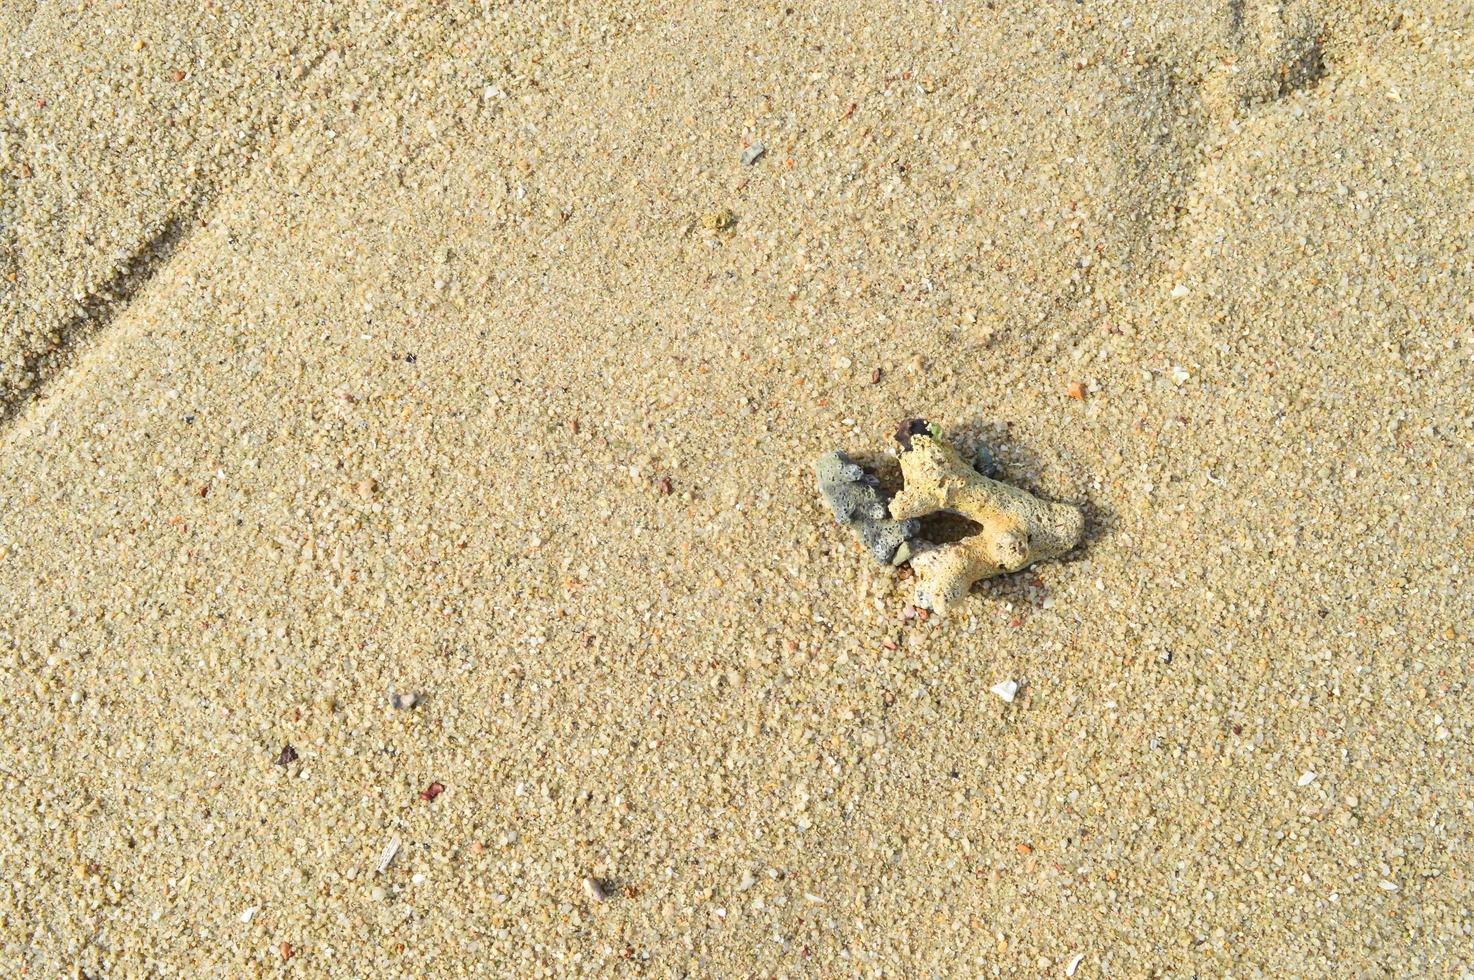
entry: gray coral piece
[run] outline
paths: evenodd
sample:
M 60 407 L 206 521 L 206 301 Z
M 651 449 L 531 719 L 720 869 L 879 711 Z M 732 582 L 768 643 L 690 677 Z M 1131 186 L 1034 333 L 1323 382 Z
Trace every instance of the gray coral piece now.
M 820 491 L 840 524 L 852 528 L 878 562 L 901 564 L 911 556 L 910 540 L 919 532 L 919 521 L 912 519 L 898 521 L 890 518 L 888 504 L 876 478 L 840 451 L 833 451 L 821 457 L 814 465 Z

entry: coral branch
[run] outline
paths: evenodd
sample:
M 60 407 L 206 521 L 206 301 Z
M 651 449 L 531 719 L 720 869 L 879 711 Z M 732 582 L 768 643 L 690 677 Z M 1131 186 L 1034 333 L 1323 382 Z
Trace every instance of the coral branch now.
M 957 513 L 982 525 L 977 535 L 915 555 L 911 563 L 919 578 L 913 602 L 943 614 L 965 594 L 974 582 L 1007 572 L 1014 572 L 1036 561 L 1061 555 L 1077 545 L 1083 529 L 1083 515 L 1076 507 L 1043 501 L 1023 490 L 982 476 L 963 460 L 934 427 L 922 420 L 909 420 L 896 431 L 902 449 L 899 458 L 906 487 L 891 500 L 890 515 L 897 520 L 910 520 L 941 510 Z
M 879 562 L 898 564 L 905 562 L 912 555 L 909 543 L 920 527 L 917 521 L 891 519 L 877 479 L 841 452 L 836 451 L 819 458 L 814 466 L 819 488 L 839 523 L 852 528 Z

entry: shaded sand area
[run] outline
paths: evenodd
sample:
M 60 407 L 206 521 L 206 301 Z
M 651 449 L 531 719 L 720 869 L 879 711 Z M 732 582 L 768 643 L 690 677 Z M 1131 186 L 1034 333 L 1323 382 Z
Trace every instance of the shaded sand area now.
M 77 4 L 0 6 L 0 398 L 0 867 L 0 960 L 31 975 L 569 976 L 1456 976 L 1471 969 L 1472 643 L 1474 59 L 1468 8 L 1237 3 L 849 4 L 501 5 Z M 1086 509 L 1087 541 L 1069 558 L 983 585 L 948 618 L 903 618 L 910 584 L 833 526 L 808 464 L 834 446 L 880 460 L 897 419 L 936 418 L 961 445 L 989 444 L 1007 480 Z M 988 692 L 1005 678 L 1021 684 L 1011 705 Z

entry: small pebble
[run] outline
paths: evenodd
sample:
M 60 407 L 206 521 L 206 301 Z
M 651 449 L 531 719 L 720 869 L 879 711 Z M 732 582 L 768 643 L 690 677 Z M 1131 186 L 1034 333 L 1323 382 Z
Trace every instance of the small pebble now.
M 393 708 L 397 710 L 407 710 L 412 708 L 417 704 L 418 696 L 414 693 L 391 693 L 389 697 L 390 703 Z
M 1072 958 L 1066 968 L 1065 973 L 1066 977 L 1073 977 L 1077 969 L 1084 958 L 1085 954 L 1079 953 Z
M 1082 401 L 1086 398 L 1086 391 L 1085 387 L 1082 383 L 1077 381 L 1069 384 L 1067 389 L 1068 395 L 1071 399 Z
M 707 213 L 702 219 L 702 225 L 707 231 L 715 233 L 728 232 L 735 228 L 738 219 L 735 213 L 729 208 L 723 208 Z
M 582 888 L 587 898 L 593 902 L 600 903 L 606 900 L 607 895 L 602 883 L 593 877 L 585 877 L 582 882 Z
M 980 474 L 986 477 L 995 478 L 999 471 L 995 458 L 986 444 L 980 444 L 976 449 L 973 460 L 973 468 Z
M 993 685 L 990 689 L 991 692 L 1006 702 L 1012 703 L 1020 686 L 1014 680 L 1006 680 Z
M 377 489 L 377 482 L 373 478 L 365 477 L 359 481 L 356 487 L 357 492 L 360 497 L 365 500 L 372 500 Z
M 1298 778 L 1297 785 L 1303 787 L 1308 785 L 1317 778 L 1317 774 L 1311 771 L 1307 771 Z
M 741 162 L 744 166 L 753 166 L 766 152 L 766 147 L 761 141 L 756 141 L 743 151 L 740 158 Z

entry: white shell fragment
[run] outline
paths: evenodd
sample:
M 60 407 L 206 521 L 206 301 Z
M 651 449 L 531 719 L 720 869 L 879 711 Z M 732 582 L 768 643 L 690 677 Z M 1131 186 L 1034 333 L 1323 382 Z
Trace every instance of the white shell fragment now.
M 397 854 L 400 847 L 400 841 L 396 836 L 389 841 L 381 855 L 377 870 L 380 873 L 385 872 L 389 867 Z
M 1019 688 L 1018 682 L 1012 680 L 1005 680 L 994 685 L 989 690 L 1005 702 L 1012 703 Z

